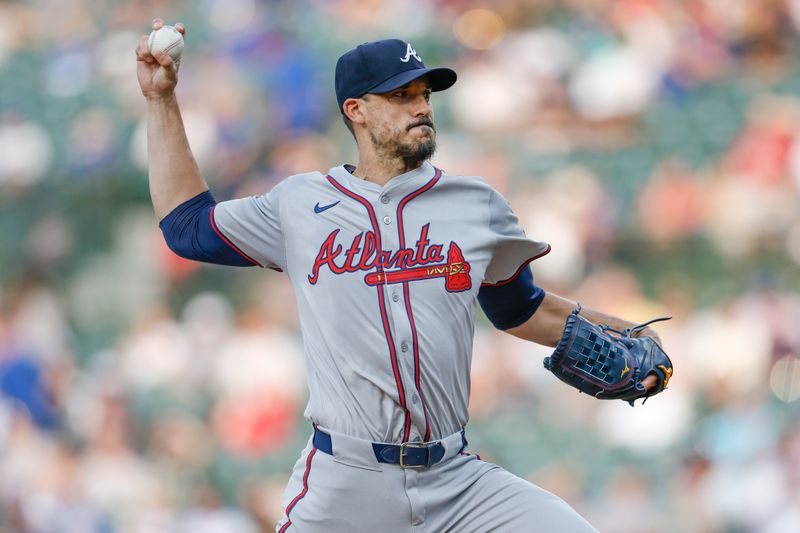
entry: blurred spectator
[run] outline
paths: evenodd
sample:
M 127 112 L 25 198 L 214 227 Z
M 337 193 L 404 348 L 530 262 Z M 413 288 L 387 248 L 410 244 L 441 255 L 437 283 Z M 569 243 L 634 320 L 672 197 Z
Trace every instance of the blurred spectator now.
M 479 174 L 508 197 L 530 236 L 552 243 L 553 252 L 533 264 L 538 283 L 632 320 L 674 315 L 657 327 L 677 369 L 668 392 L 635 409 L 578 395 L 544 372 L 540 361 L 550 350 L 494 331 L 478 316 L 473 358 L 471 448 L 564 497 L 604 531 L 789 533 L 800 530 L 800 431 L 796 422 L 800 397 L 800 284 L 800 137 L 798 133 L 800 73 L 793 55 L 800 44 L 800 0 L 735 1 L 594 0 L 465 2 L 314 0 L 272 2 L 207 0 L 179 3 L 114 0 L 110 2 L 0 2 L 0 531 L 44 532 L 271 531 L 281 514 L 282 489 L 309 430 L 302 418 L 305 396 L 302 348 L 290 284 L 281 274 L 203 266 L 176 258 L 164 245 L 147 199 L 145 106 L 134 81 L 133 47 L 153 16 L 187 23 L 188 34 L 179 87 L 190 144 L 218 199 L 264 194 L 288 175 L 353 161 L 352 139 L 342 124 L 331 90 L 335 57 L 358 42 L 395 35 L 409 39 L 428 64 L 453 64 L 460 80 L 446 97 L 433 96 L 441 147 L 434 161 L 453 174 Z

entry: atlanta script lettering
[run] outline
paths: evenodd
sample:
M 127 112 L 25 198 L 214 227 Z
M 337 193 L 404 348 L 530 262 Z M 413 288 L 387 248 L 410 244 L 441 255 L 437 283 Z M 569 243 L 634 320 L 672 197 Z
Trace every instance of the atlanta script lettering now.
M 431 244 L 428 238 L 429 224 L 422 226 L 419 239 L 415 243 L 414 248 L 401 248 L 394 252 L 377 249 L 375 236 L 374 232 L 363 232 L 355 236 L 349 247 L 345 250 L 342 245 L 335 242 L 340 230 L 333 230 L 322 244 L 307 281 L 315 285 L 319 278 L 320 270 L 326 267 L 335 274 L 352 273 L 360 271 L 371 271 L 377 267 L 381 270 L 389 268 L 407 268 L 442 262 L 446 260 L 443 254 L 443 244 Z

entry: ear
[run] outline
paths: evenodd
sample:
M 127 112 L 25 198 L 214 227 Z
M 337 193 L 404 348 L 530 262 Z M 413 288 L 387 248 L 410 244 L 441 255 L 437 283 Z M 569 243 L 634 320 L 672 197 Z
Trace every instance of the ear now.
M 365 115 L 363 107 L 365 102 L 361 99 L 355 98 L 348 98 L 343 104 L 343 113 L 353 124 L 361 124 L 365 123 Z

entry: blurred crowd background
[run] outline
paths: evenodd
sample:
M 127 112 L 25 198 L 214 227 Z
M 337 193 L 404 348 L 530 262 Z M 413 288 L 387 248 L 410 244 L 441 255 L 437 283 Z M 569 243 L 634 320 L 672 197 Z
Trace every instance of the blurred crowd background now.
M 192 147 L 218 200 L 265 192 L 288 175 L 356 161 L 354 146 L 332 96 L 335 58 L 359 42 L 396 35 L 410 41 L 428 65 L 450 65 L 460 74 L 453 89 L 434 96 L 440 148 L 433 162 L 450 173 L 482 174 L 510 200 L 530 236 L 553 244 L 553 252 L 532 264 L 539 285 L 636 322 L 667 313 L 675 319 L 656 326 L 677 368 L 668 392 L 634 408 L 580 396 L 545 372 L 540 361 L 550 350 L 495 332 L 481 315 L 476 330 L 469 437 L 471 450 L 564 497 L 603 532 L 795 533 L 800 530 L 800 110 L 800 0 L 260 0 L 0 0 L 0 532 L 270 532 L 281 513 L 281 492 L 311 427 L 301 416 L 306 396 L 303 357 L 291 288 L 282 273 L 194 264 L 177 258 L 165 247 L 148 200 L 144 105 L 135 77 L 134 47 L 156 15 L 189 28 L 178 90 Z

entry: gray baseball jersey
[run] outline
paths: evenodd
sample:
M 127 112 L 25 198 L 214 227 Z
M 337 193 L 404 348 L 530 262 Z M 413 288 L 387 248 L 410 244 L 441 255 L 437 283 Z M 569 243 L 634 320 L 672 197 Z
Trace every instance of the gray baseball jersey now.
M 450 176 L 426 162 L 418 169 L 396 177 L 383 186 L 354 177 L 344 166 L 332 168 L 327 175 L 317 172 L 288 177 L 266 195 L 218 203 L 213 215 L 218 229 L 236 247 L 263 266 L 285 270 L 295 290 L 306 358 L 309 398 L 305 416 L 315 424 L 343 434 L 379 442 L 429 441 L 461 431 L 468 421 L 469 381 L 476 297 L 481 284 L 498 284 L 512 277 L 531 260 L 549 252 L 549 245 L 526 238 L 506 200 L 479 177 Z
M 275 531 L 428 532 L 560 531 L 567 533 L 596 532 L 587 522 L 559 498 L 465 451 L 462 431 L 467 422 L 474 313 L 477 294 L 482 284 L 499 284 L 513 277 L 530 261 L 549 252 L 549 245 L 526 238 L 506 200 L 479 177 L 449 176 L 426 162 L 418 169 L 396 177 L 383 186 L 354 177 L 343 165 L 328 172 L 291 176 L 266 195 L 219 203 L 211 214 L 218 233 L 241 253 L 262 266 L 285 270 L 295 289 L 305 350 L 310 397 L 305 415 L 316 426 L 314 435 L 297 463 L 283 497 L 285 513 Z M 444 456 L 434 465 L 417 470 L 379 461 L 374 443 L 393 443 L 437 440 Z

